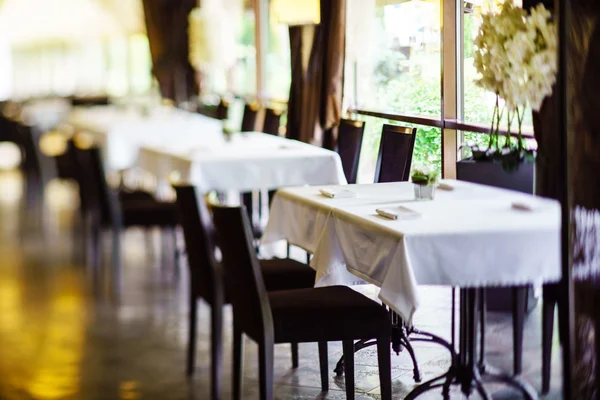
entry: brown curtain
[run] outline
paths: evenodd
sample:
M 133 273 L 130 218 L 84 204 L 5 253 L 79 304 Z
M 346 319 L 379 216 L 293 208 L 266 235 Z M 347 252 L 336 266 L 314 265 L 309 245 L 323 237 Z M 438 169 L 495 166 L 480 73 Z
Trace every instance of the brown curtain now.
M 346 20 L 346 0 L 321 0 L 321 23 L 317 26 L 298 26 L 290 27 L 290 39 L 292 70 L 292 80 L 288 105 L 288 122 L 287 127 L 288 137 L 330 148 L 335 146 L 334 128 L 338 125 L 341 115 Z
M 196 0 L 143 0 L 145 19 L 153 66 L 151 71 L 159 83 L 162 96 L 179 102 L 187 100 L 196 92 L 195 73 L 188 60 L 189 43 L 188 38 L 188 15 L 196 4 Z

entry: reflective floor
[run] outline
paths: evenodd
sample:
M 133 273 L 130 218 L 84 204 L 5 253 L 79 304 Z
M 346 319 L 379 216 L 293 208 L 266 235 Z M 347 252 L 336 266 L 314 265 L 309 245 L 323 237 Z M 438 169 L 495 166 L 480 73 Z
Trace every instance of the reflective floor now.
M 45 215 L 43 234 L 26 229 L 20 209 L 21 190 L 19 174 L 1 172 L 0 180 L 0 399 L 80 400 L 141 399 L 204 399 L 208 397 L 208 312 L 204 305 L 200 309 L 199 337 L 196 374 L 192 380 L 185 379 L 184 368 L 188 308 L 185 258 L 178 273 L 172 262 L 172 255 L 160 253 L 160 234 L 131 230 L 124 236 L 124 255 L 120 289 L 115 284 L 115 276 L 106 265 L 100 274 L 92 274 L 74 255 L 72 225 L 76 208 L 76 197 L 73 187 L 53 181 L 46 190 Z M 276 397 L 282 399 L 345 399 L 343 378 L 337 378 L 330 372 L 330 392 L 321 394 L 316 344 L 301 344 L 300 349 L 300 368 L 292 371 L 289 345 L 276 346 Z M 445 288 L 423 288 L 423 305 L 414 318 L 418 327 L 450 339 L 450 291 Z M 512 367 L 511 315 L 493 314 L 489 316 L 487 343 L 488 361 L 509 371 Z M 539 391 L 541 383 L 541 318 L 538 307 L 528 318 L 525 335 L 524 376 Z M 357 399 L 379 399 L 376 351 L 369 347 L 355 355 Z M 436 345 L 419 344 L 415 346 L 424 381 L 443 373 L 449 365 L 448 353 Z M 394 397 L 400 399 L 414 387 L 410 358 L 403 352 L 392 357 Z M 258 398 L 256 346 L 246 339 L 244 398 Z M 231 349 L 230 344 L 231 313 L 227 309 L 225 336 L 224 398 L 230 398 Z M 560 347 L 555 342 L 551 398 L 560 398 Z M 496 386 L 490 386 L 495 398 L 519 398 L 518 394 Z M 330 343 L 330 367 L 331 371 L 341 353 L 341 343 Z M 358 289 L 373 296 L 377 293 L 369 286 Z M 442 397 L 438 392 L 422 398 L 435 399 Z M 461 398 L 460 393 L 453 393 L 453 398 Z M 304 260 L 304 254 L 299 251 L 297 256 Z

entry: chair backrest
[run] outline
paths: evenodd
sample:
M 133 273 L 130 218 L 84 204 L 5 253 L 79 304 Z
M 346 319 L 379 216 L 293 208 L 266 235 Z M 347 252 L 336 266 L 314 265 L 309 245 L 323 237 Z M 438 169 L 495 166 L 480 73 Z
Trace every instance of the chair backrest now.
M 276 110 L 272 108 L 265 108 L 265 114 L 262 132 L 277 136 L 279 135 L 279 130 L 281 123 L 280 121 L 282 113 L 280 110 Z
M 219 246 L 221 250 L 224 270 L 224 279 L 227 296 L 233 306 L 234 322 L 238 327 L 256 340 L 267 332 L 272 332 L 273 322 L 269 303 L 260 267 L 252 242 L 253 237 L 246 210 L 242 207 L 235 207 L 213 206 L 213 213 L 214 222 L 219 238 Z
M 40 178 L 42 173 L 40 160 L 41 156 L 37 143 L 37 136 L 36 127 L 20 123 L 16 123 L 16 128 L 20 137 L 21 144 L 25 159 L 23 164 L 27 172 L 35 175 Z
M 87 106 L 108 105 L 110 102 L 108 96 L 94 96 L 92 97 L 71 97 L 71 102 L 72 106 Z
M 82 172 L 80 182 L 80 187 L 81 195 L 90 211 L 94 211 L 98 213 L 102 223 L 106 225 L 111 224 L 121 224 L 121 211 L 119 201 L 117 195 L 109 186 L 106 180 L 101 151 L 98 147 L 92 147 L 88 149 L 80 149 L 75 147 L 77 164 Z
M 22 153 L 22 142 L 20 138 L 16 122 L 0 114 L 0 142 L 10 142 L 15 144 L 19 146 Z
M 191 280 L 191 289 L 195 297 L 202 297 L 212 304 L 218 297 L 222 303 L 223 295 L 222 273 L 214 257 L 214 228 L 211 217 L 201 192 L 192 186 L 178 185 L 174 187 L 177 195 L 176 203 L 184 236 L 185 243 Z
M 337 151 L 340 156 L 344 172 L 348 183 L 352 184 L 356 183 L 357 177 L 360 154 L 364 133 L 365 125 L 363 121 L 345 119 L 341 119 L 338 131 L 338 142 Z
M 410 173 L 413 152 L 416 135 L 416 128 L 405 127 L 385 124 L 382 129 L 382 133 L 377 162 L 375 176 L 375 183 L 386 182 L 391 182 L 408 181 Z
M 244 132 L 254 131 L 255 129 L 256 121 L 259 108 L 257 104 L 253 103 L 246 103 L 244 107 L 241 126 L 241 131 Z
M 220 120 L 226 120 L 228 117 L 229 107 L 229 103 L 226 99 L 221 98 L 218 105 L 216 109 L 216 118 Z

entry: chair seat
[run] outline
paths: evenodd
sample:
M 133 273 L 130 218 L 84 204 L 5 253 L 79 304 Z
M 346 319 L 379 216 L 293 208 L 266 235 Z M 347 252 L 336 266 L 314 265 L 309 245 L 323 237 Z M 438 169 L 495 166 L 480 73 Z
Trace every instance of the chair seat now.
M 259 260 L 266 290 L 269 291 L 282 291 L 296 289 L 313 288 L 316 277 L 316 272 L 308 266 L 292 259 L 277 259 Z M 212 305 L 212 294 L 207 294 L 205 300 Z M 226 294 L 225 303 L 229 304 L 230 302 Z
M 345 340 L 378 338 L 390 332 L 391 326 L 388 311 L 380 304 L 345 286 L 332 286 L 319 288 L 288 290 L 268 293 L 273 319 L 275 339 L 275 343 L 294 342 L 338 341 Z
M 152 194 L 146 191 L 140 190 L 127 191 L 125 190 L 120 190 L 118 194 L 119 199 L 122 203 L 126 202 L 135 201 L 152 201 L 157 202 L 157 201 Z
M 171 203 L 160 202 L 155 200 L 131 200 L 122 203 L 123 224 L 127 227 L 132 226 L 175 226 L 179 223 L 177 211 L 175 204 Z
M 259 260 L 267 292 L 272 291 L 296 289 L 311 288 L 314 286 L 317 272 L 307 265 L 289 258 L 287 259 L 281 259 Z

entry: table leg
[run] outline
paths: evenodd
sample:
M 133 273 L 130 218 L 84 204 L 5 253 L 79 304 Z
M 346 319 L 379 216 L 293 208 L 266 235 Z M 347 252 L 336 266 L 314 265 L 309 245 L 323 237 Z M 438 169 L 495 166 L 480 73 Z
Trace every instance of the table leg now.
M 446 373 L 423 384 L 414 389 L 405 399 L 410 400 L 414 399 L 422 394 L 441 387 L 444 399 L 449 399 L 449 387 L 454 384 L 460 384 L 462 393 L 468 397 L 475 390 L 484 400 L 492 398 L 483 385 L 483 381 L 496 381 L 511 386 L 520 391 L 525 399 L 530 400 L 538 399 L 537 393 L 521 378 L 502 373 L 485 364 L 481 358 L 477 356 L 477 326 L 482 317 L 485 317 L 482 301 L 482 290 L 469 288 L 460 290 L 459 354 L 455 356 L 450 343 L 444 344 L 452 351 L 452 365 Z M 439 339 L 442 345 L 443 340 Z M 483 341 L 483 337 L 478 338 Z

